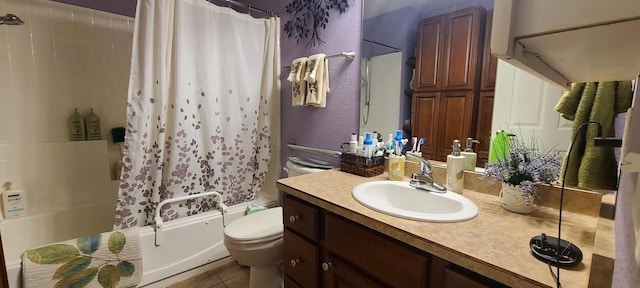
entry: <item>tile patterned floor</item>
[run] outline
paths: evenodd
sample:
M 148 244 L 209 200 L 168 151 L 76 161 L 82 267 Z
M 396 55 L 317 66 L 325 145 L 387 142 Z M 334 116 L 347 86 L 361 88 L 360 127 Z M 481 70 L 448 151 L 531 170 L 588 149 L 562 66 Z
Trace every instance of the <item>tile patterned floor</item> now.
M 249 288 L 249 267 L 242 267 L 235 261 L 213 270 L 193 277 L 169 286 L 168 288 Z

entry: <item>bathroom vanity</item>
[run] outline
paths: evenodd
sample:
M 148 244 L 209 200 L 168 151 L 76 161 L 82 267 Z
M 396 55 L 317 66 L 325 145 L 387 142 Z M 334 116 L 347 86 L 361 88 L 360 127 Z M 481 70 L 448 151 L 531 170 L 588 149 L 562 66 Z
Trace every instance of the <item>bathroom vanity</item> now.
M 408 220 L 377 212 L 363 206 L 352 197 L 352 189 L 358 184 L 386 179 L 386 175 L 366 178 L 333 170 L 278 180 L 278 187 L 284 194 L 284 259 L 285 287 L 533 287 L 556 287 L 547 265 L 535 259 L 529 249 L 529 239 L 542 233 L 555 236 L 557 229 L 557 209 L 539 206 L 534 213 L 527 215 L 514 214 L 501 208 L 495 195 L 467 190 L 463 194 L 479 207 L 478 217 L 468 221 L 455 223 L 437 223 Z M 561 270 L 561 282 L 566 287 L 592 287 L 589 283 L 598 219 L 597 213 L 564 212 L 563 217 L 563 238 L 577 244 L 584 254 L 583 263 L 574 268 Z

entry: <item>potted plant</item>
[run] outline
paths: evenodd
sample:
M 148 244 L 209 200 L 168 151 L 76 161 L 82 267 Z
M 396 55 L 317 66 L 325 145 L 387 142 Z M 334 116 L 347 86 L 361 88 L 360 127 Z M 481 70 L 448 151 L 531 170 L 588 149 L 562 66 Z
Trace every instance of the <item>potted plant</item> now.
M 486 174 L 495 179 L 502 181 L 502 188 L 499 196 L 502 207 L 508 210 L 519 213 L 531 213 L 533 210 L 533 205 L 536 195 L 535 189 L 537 185 L 544 184 L 551 184 L 557 181 L 561 170 L 562 160 L 560 153 L 552 151 L 541 151 L 533 140 L 528 144 L 521 140 L 515 137 L 508 137 L 506 132 L 499 132 L 505 134 L 501 135 L 495 139 L 492 149 L 492 154 L 497 154 L 499 157 L 492 157 L 493 160 L 485 164 Z M 503 141 L 501 145 L 495 141 Z

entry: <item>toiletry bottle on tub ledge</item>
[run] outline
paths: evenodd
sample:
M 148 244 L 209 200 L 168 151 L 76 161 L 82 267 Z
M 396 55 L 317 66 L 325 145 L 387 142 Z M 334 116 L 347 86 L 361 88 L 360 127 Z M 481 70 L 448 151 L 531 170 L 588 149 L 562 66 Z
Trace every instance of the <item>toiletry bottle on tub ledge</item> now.
M 85 121 L 83 117 L 79 113 L 77 108 L 75 108 L 75 111 L 69 119 L 68 121 L 70 137 L 70 141 L 82 141 L 86 140 Z
M 453 150 L 451 154 L 447 156 L 446 182 L 446 186 L 448 190 L 458 193 L 463 194 L 464 176 L 464 163 L 465 159 L 463 155 L 461 157 L 460 144 L 459 140 L 454 140 L 452 147 Z

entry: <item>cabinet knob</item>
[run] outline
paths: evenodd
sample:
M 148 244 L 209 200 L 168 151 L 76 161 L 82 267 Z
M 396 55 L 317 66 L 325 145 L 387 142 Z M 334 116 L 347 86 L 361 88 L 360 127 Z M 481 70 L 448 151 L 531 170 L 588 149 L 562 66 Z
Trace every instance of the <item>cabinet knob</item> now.
M 330 262 L 323 262 L 322 265 L 322 269 L 325 271 L 329 271 L 332 267 L 332 263 Z
M 296 259 L 292 259 L 290 262 L 291 267 L 295 268 L 300 262 L 300 260 Z
M 290 223 L 296 223 L 299 218 L 299 217 L 295 215 L 291 215 L 289 218 Z

